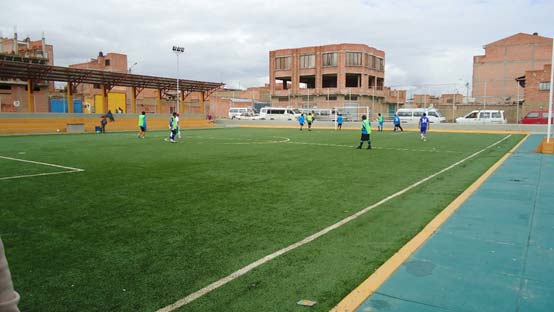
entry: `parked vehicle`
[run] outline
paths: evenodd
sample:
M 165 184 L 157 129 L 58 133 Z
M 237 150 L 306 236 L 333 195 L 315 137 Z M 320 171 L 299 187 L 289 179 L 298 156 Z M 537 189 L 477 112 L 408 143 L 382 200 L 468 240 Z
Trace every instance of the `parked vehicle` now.
M 260 111 L 259 119 L 267 120 L 274 120 L 278 119 L 285 120 L 290 120 L 297 119 L 301 114 L 300 110 L 296 108 L 270 107 L 263 107 Z
M 548 110 L 535 110 L 528 112 L 520 121 L 520 123 L 525 124 L 547 124 L 548 122 Z M 552 123 L 554 123 L 554 117 L 552 117 L 551 122 Z M 553 115 L 554 116 L 554 112 Z
M 475 110 L 462 117 L 456 118 L 456 123 L 469 124 L 489 124 L 493 123 L 500 124 L 504 124 L 507 122 L 505 118 L 504 111 L 502 110 Z
M 252 117 L 256 115 L 256 113 L 254 109 L 250 107 L 230 107 L 228 115 L 230 119 L 241 119 L 241 117 Z
M 440 123 L 445 121 L 445 117 L 437 110 L 433 108 L 401 108 L 395 113 L 399 116 L 401 123 L 418 123 L 420 118 L 425 112 L 431 123 Z

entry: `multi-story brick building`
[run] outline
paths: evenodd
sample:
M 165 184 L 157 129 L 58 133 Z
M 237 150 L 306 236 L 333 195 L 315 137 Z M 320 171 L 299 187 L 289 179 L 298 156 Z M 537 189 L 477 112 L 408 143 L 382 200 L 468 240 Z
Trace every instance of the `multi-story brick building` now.
M 518 77 L 525 75 L 526 71 L 542 70 L 545 64 L 551 64 L 552 44 L 552 38 L 540 36 L 536 33 L 532 34 L 519 33 L 488 44 L 484 46 L 485 51 L 485 55 L 474 56 L 473 69 L 473 90 L 472 94 L 477 104 L 487 105 L 488 104 L 506 104 L 514 106 L 519 100 L 523 98 L 522 90 L 515 80 Z
M 370 107 L 378 104 L 384 107 L 375 107 L 375 111 L 385 111 L 385 95 L 383 91 L 385 68 L 385 52 L 363 44 L 334 44 L 329 45 L 277 50 L 269 52 L 270 86 L 271 100 L 272 106 L 288 106 L 302 108 L 326 108 L 363 106 Z
M 49 112 L 48 101 L 48 97 L 50 92 L 54 91 L 54 83 L 45 81 L 0 80 L 0 111 L 5 112 L 24 112 L 28 111 L 45 112 Z M 0 37 L 0 59 L 11 61 L 53 65 L 53 46 L 46 43 L 44 36 L 41 40 L 32 41 L 29 37 L 19 41 L 17 33 L 14 33 L 14 38 L 8 38 Z M 29 85 L 31 88 L 34 102 L 29 105 L 28 100 Z

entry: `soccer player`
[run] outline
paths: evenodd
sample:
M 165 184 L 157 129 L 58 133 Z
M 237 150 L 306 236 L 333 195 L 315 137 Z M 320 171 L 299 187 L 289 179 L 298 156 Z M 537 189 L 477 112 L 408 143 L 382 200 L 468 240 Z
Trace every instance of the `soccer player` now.
M 383 131 L 384 121 L 384 116 L 381 115 L 381 113 L 378 113 L 378 131 L 381 132 Z
M 429 128 L 429 123 L 430 123 L 428 118 L 426 115 L 426 113 L 423 113 L 422 118 L 421 116 L 419 120 L 419 124 L 421 139 L 424 141 L 426 141 L 426 133 Z
M 340 130 L 342 129 L 343 119 L 343 117 L 341 113 L 339 113 L 337 117 L 337 129 Z
M 179 113 L 176 113 L 176 117 L 177 131 L 177 136 L 180 140 L 181 139 L 180 124 L 180 117 Z
M 309 113 L 307 117 L 308 130 L 311 131 L 311 126 L 314 119 L 313 115 L 311 114 L 313 113 Z
M 403 131 L 403 127 L 402 129 L 401 124 L 399 116 L 396 113 L 394 116 L 394 121 L 393 119 L 394 125 L 394 132 L 396 132 L 399 128 L 402 133 Z
M 145 138 L 146 126 L 146 115 L 145 111 L 142 111 L 142 113 L 138 118 L 138 123 L 139 129 L 138 138 Z
M 302 131 L 304 125 L 305 119 L 303 112 L 299 117 L 298 120 L 300 127 L 300 131 Z
M 369 121 L 367 119 L 366 115 L 362 115 L 362 120 L 361 135 L 360 144 L 357 148 L 357 149 L 361 149 L 363 145 L 363 142 L 366 141 L 368 142 L 368 146 L 367 149 L 371 149 L 371 143 L 370 139 L 371 129 L 371 125 Z
M 169 125 L 170 131 L 171 131 L 169 140 L 171 143 L 175 143 L 175 136 L 177 133 L 178 126 L 177 125 L 176 116 L 176 112 L 172 112 L 174 113 L 170 116 Z

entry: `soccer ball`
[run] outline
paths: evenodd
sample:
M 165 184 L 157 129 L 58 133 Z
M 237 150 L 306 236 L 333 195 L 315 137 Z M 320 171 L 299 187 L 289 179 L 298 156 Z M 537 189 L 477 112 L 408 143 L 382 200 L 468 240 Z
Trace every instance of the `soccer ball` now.
M 60 129 L 55 130 L 59 133 L 60 131 Z

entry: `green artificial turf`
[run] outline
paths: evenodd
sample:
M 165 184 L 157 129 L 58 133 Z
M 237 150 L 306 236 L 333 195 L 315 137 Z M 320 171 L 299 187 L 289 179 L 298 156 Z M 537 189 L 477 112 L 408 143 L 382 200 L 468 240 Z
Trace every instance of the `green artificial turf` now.
M 155 311 L 263 257 L 300 240 L 500 140 L 507 135 L 430 133 L 428 142 L 421 141 L 417 133 L 372 132 L 373 150 L 357 150 L 359 131 L 299 131 L 295 129 L 210 129 L 185 131 L 183 140 L 174 144 L 164 141 L 167 132 L 151 132 L 146 139 L 138 139 L 134 133 L 119 133 L 74 135 L 18 136 L 0 138 L 0 156 L 30 160 L 83 169 L 82 172 L 1 180 L 0 234 L 5 244 L 15 286 L 22 296 L 20 307 L 24 311 Z M 322 237 L 261 266 L 249 273 L 183 307 L 181 311 L 327 311 L 369 275 L 523 137 L 513 136 L 459 166 L 376 208 L 361 217 Z M 0 158 L 0 178 L 59 171 L 63 169 Z M 318 301 L 312 309 L 295 305 L 300 298 Z

